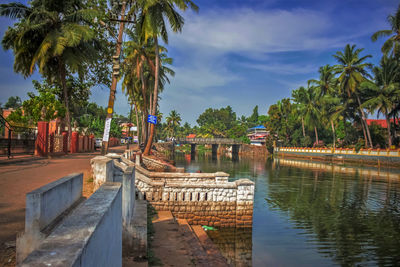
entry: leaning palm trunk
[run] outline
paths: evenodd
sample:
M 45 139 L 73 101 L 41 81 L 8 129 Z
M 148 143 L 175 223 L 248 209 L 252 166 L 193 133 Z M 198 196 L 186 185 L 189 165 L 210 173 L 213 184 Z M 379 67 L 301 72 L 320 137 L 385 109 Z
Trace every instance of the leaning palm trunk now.
M 68 140 L 67 144 L 69 150 L 70 147 L 71 140 L 72 134 L 71 122 L 70 115 L 69 106 L 68 93 L 68 89 L 66 83 L 66 73 L 65 66 L 63 63 L 61 58 L 59 58 L 59 71 L 60 79 L 63 91 L 64 99 L 64 103 L 66 110 L 65 118 L 68 129 Z
M 147 144 L 148 133 L 148 129 L 147 124 L 145 120 L 146 120 L 148 114 L 147 107 L 147 98 L 145 81 L 144 79 L 143 72 L 141 69 L 140 74 L 140 75 L 142 86 L 143 104 L 142 123 L 142 139 L 141 141 L 145 143 L 143 144 Z
M 360 124 L 362 128 L 364 137 L 365 144 L 365 148 L 369 147 L 368 146 L 368 141 L 364 125 L 362 120 L 361 120 Z
M 316 144 L 318 147 L 319 142 L 317 129 L 315 125 L 314 130 L 315 130 Z
M 336 141 L 335 130 L 333 121 L 331 119 L 331 125 L 333 136 L 333 147 L 335 150 L 336 145 Z
M 158 96 L 159 73 L 159 66 L 160 62 L 159 55 L 158 41 L 157 36 L 154 37 L 155 45 L 155 82 L 154 86 L 153 103 L 152 112 L 151 110 L 152 115 L 156 115 L 157 104 Z M 150 133 L 148 141 L 145 148 L 144 153 L 145 155 L 149 155 L 151 150 L 154 134 L 155 136 L 155 125 L 151 123 L 150 128 Z
M 368 125 L 366 121 L 366 119 L 364 111 L 362 107 L 361 106 L 361 102 L 357 93 L 356 95 L 359 106 L 360 111 L 362 116 L 362 120 L 364 124 L 364 125 L 367 135 L 370 147 L 371 148 L 373 148 L 373 146 L 371 137 Z
M 391 129 L 391 125 L 389 115 L 388 116 L 387 112 L 385 113 L 387 124 L 388 137 L 388 141 L 389 149 L 392 145 Z
M 305 131 L 304 120 L 303 116 L 301 117 L 302 123 L 302 127 L 303 137 L 305 137 Z
M 140 144 L 141 136 L 140 131 L 141 127 L 139 127 L 139 120 L 138 111 L 136 103 L 135 104 L 135 110 L 136 120 L 137 132 L 136 130 L 138 137 L 138 141 Z

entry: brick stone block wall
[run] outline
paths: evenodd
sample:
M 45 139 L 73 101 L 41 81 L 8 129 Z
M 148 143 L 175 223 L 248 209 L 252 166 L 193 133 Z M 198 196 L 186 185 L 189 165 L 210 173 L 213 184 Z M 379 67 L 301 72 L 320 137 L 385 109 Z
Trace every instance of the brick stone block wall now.
M 137 194 L 138 199 L 146 199 L 157 210 L 168 210 L 172 212 L 175 217 L 187 219 L 189 224 L 198 225 L 207 225 L 221 227 L 238 227 L 243 228 L 252 226 L 254 191 L 254 183 L 247 179 L 241 179 L 234 182 L 228 182 L 228 174 L 219 172 L 215 173 L 175 173 L 149 172 L 137 164 L 135 170 Z

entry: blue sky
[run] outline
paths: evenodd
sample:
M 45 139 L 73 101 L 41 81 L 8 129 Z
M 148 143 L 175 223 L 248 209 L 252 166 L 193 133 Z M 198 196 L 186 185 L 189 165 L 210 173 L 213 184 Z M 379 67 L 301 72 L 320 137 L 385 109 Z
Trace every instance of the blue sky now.
M 178 111 L 184 121 L 194 124 L 198 116 L 208 107 L 218 108 L 231 105 L 238 115 L 250 115 L 254 106 L 258 105 L 260 114 L 266 114 L 269 106 L 284 97 L 290 97 L 292 90 L 306 84 L 307 80 L 318 77 L 318 67 L 327 64 L 336 64 L 332 55 L 337 51 L 342 50 L 347 43 L 354 44 L 361 48 L 365 48 L 364 54 L 372 54 L 370 61 L 375 64 L 380 60 L 382 40 L 372 44 L 370 37 L 377 30 L 390 28 L 386 21 L 387 15 L 394 13 L 400 1 L 393 0 L 287 0 L 283 1 L 271 0 L 200 0 L 196 2 L 200 8 L 200 13 L 184 12 L 185 25 L 181 34 L 171 33 L 168 46 L 169 54 L 174 60 L 173 68 L 176 73 L 161 95 L 160 108 L 165 117 L 173 109 Z M 9 51 L 0 50 L 0 102 L 5 103 L 9 96 L 19 95 L 22 99 L 27 99 L 26 92 L 33 91 L 32 79 L 41 79 L 37 73 L 25 80 L 21 75 L 13 73 L 13 54 Z M 107 104 L 109 91 L 104 86 L 92 89 L 91 100 L 103 106 Z M 126 115 L 129 111 L 127 100 L 118 86 L 115 109 L 117 113 Z M 13 21 L 0 17 L 0 36 Z

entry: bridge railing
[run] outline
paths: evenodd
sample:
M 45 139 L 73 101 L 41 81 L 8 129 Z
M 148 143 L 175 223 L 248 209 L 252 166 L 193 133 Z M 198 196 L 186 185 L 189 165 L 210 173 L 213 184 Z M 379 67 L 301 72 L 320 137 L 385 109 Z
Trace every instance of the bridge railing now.
M 241 141 L 236 139 L 230 138 L 177 138 L 176 137 L 175 142 L 179 143 L 190 144 L 240 144 L 243 142 Z

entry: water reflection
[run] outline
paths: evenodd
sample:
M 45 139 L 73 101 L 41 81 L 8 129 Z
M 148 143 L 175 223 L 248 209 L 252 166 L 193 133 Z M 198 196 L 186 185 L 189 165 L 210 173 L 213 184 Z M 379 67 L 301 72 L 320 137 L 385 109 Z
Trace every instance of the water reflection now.
M 252 228 L 244 228 L 239 229 L 235 228 L 225 228 L 217 231 L 208 231 L 207 233 L 214 243 L 219 249 L 222 255 L 228 260 L 228 264 L 235 266 L 252 266 Z
M 232 234 L 236 232 L 222 229 L 209 234 L 230 261 L 238 266 L 252 265 L 257 266 L 364 266 L 368 265 L 391 266 L 400 266 L 400 171 L 329 164 L 285 159 L 276 160 L 240 159 L 237 163 L 226 157 L 219 157 L 213 160 L 210 155 L 198 155 L 195 161 L 186 162 L 181 154 L 176 157 L 177 165 L 186 167 L 190 171 L 214 172 L 220 170 L 229 173 L 232 179 L 248 178 L 256 182 L 252 236 L 238 238 L 245 247 L 252 249 L 252 256 L 243 252 L 244 257 L 237 257 L 237 243 L 235 238 L 235 246 L 227 244 L 227 240 L 233 240 Z

